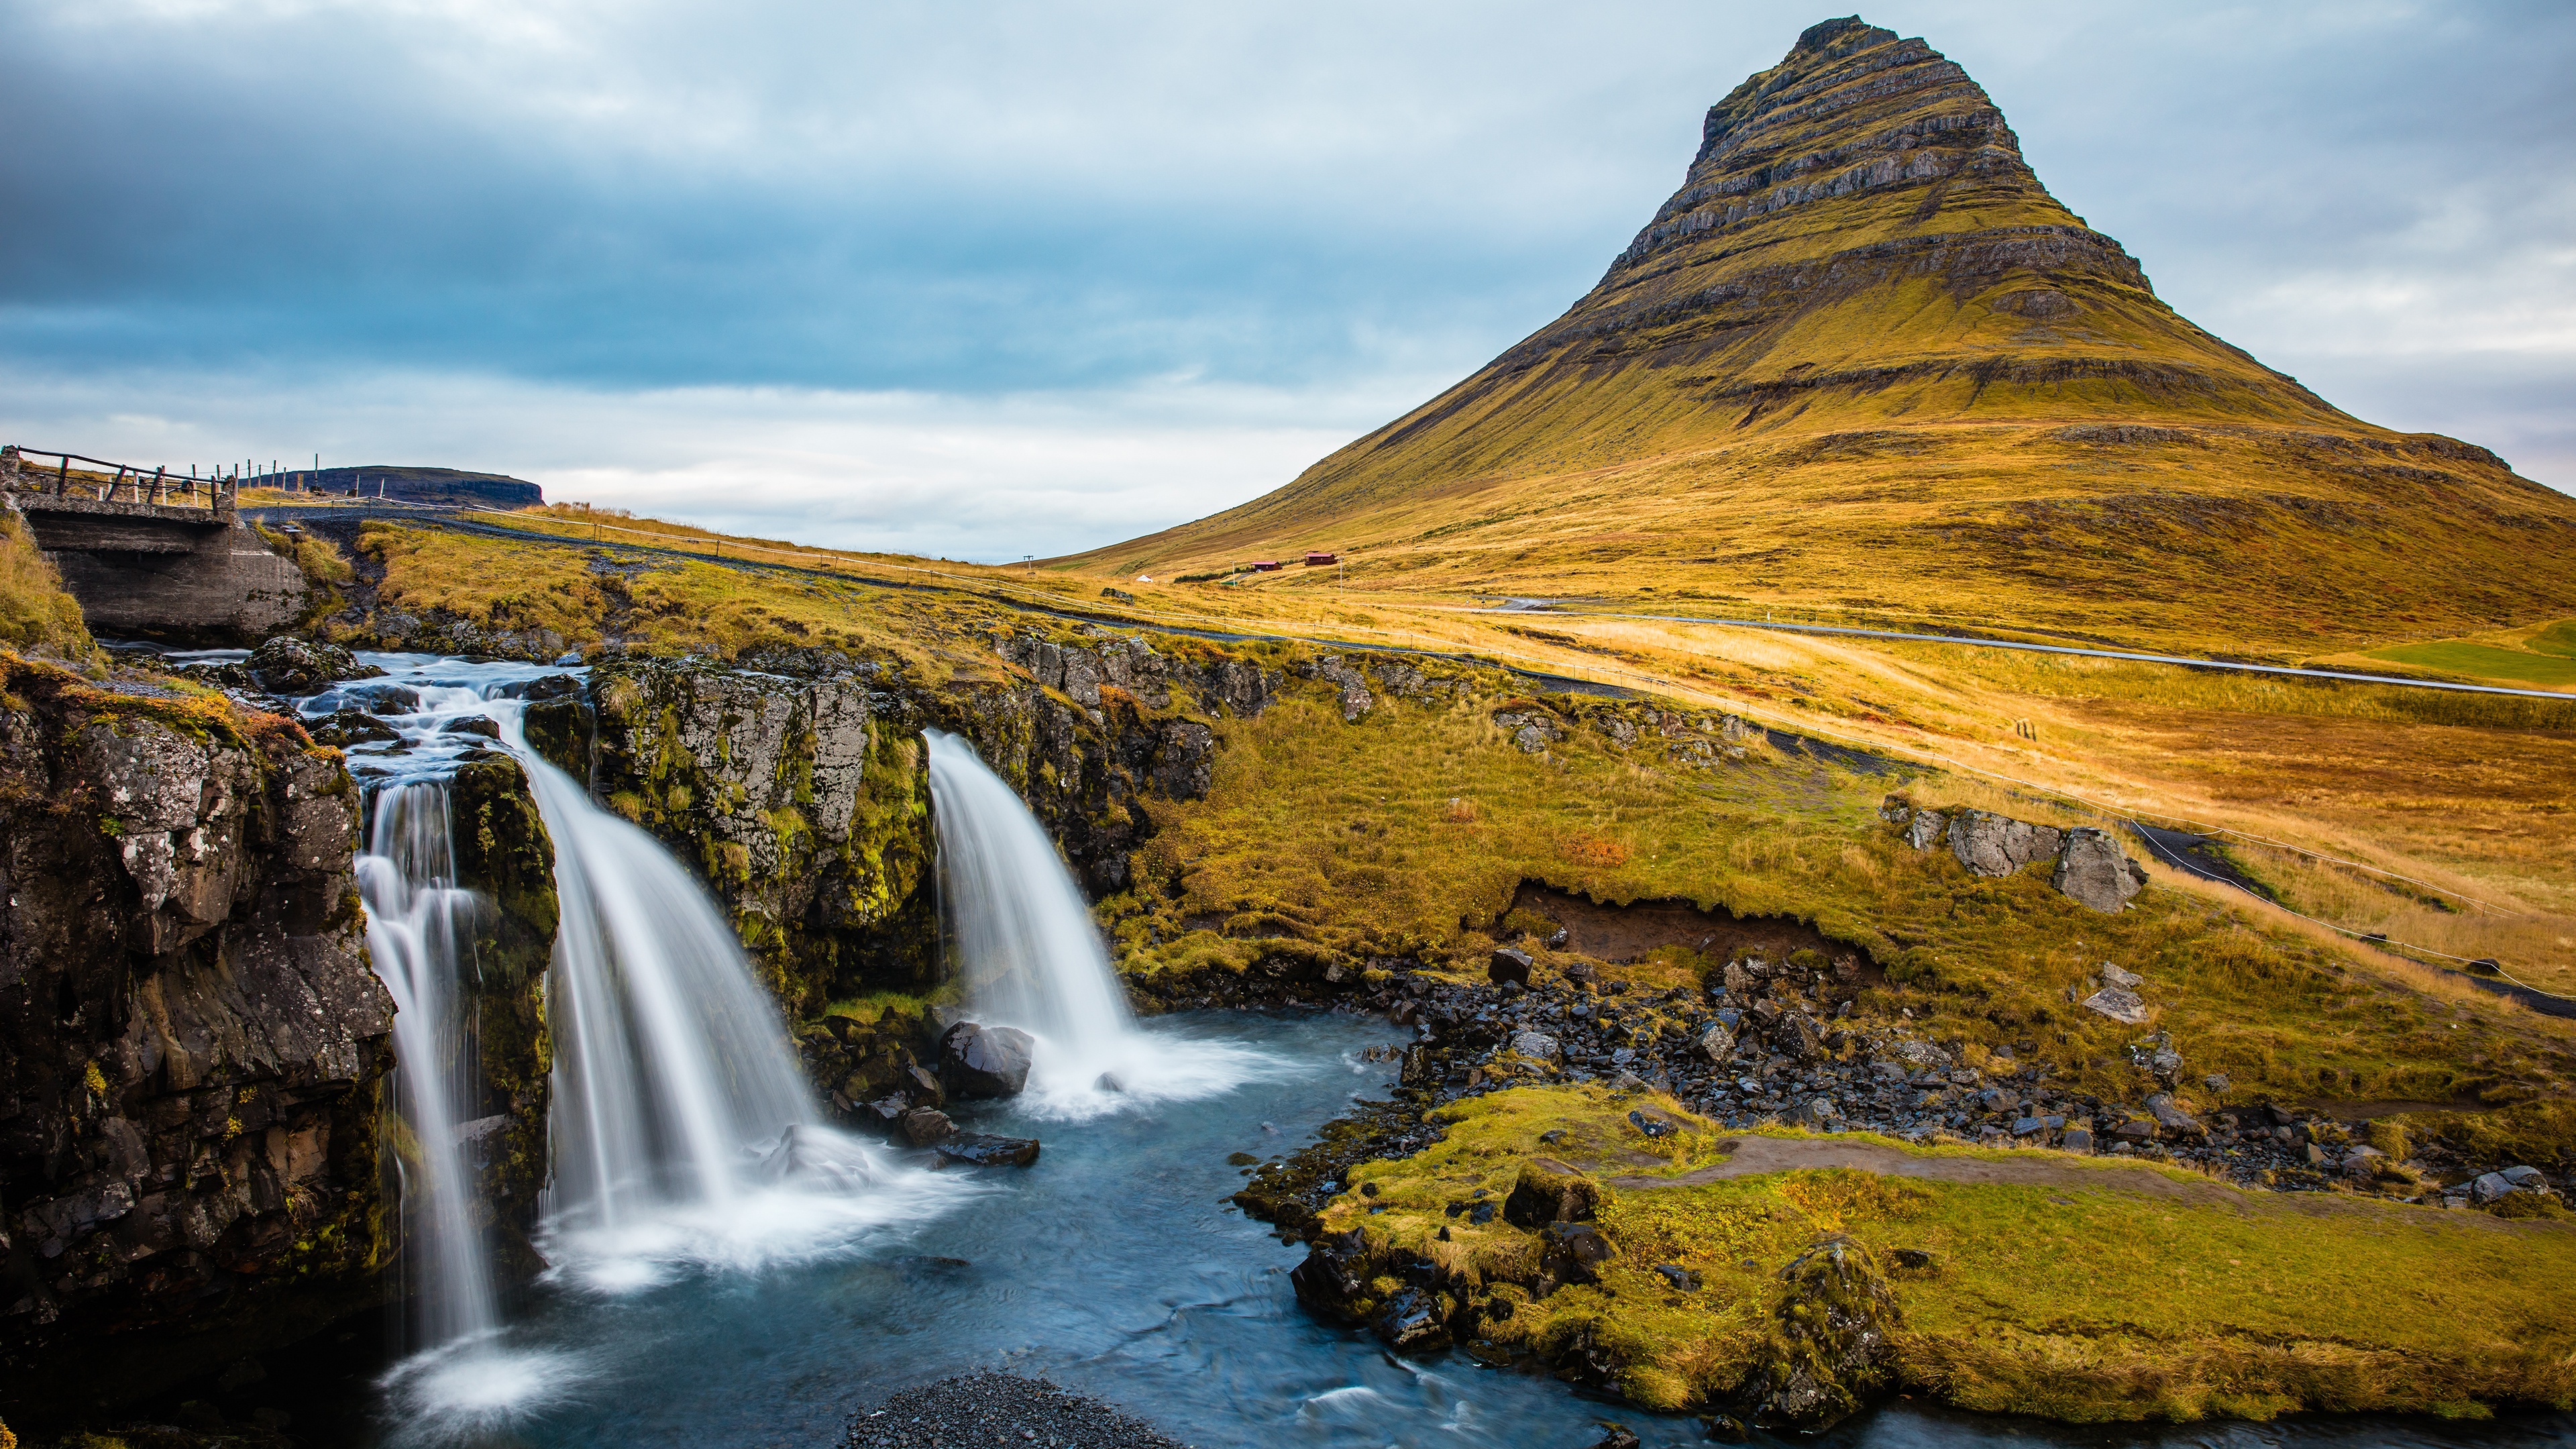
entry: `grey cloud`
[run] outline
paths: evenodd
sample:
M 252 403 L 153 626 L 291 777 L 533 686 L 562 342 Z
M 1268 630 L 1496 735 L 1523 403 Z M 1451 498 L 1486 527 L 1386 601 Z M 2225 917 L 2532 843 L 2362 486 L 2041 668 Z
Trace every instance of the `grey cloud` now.
M 1580 294 L 1681 176 L 1704 108 L 1821 14 L 1778 3 L 1306 5 L 717 5 L 427 0 L 400 8 L 309 0 L 33 0 L 0 11 L 14 81 L 0 95 L 0 175 L 23 220 L 0 232 L 0 364 L 93 398 L 46 417 L 28 393 L 0 400 L 0 426 L 72 426 L 142 378 L 170 378 L 174 408 L 258 379 L 283 453 L 370 425 L 426 447 L 440 423 L 348 403 L 336 379 L 444 375 L 537 397 L 776 387 L 797 398 L 909 389 L 971 398 L 1126 397 L 1153 378 L 1190 377 L 1217 399 L 1311 397 L 1311 418 L 1356 432 L 1402 410 L 1549 319 Z M 1995 93 L 2052 189 L 2131 248 L 2182 311 L 2367 417 L 2489 441 L 2544 480 L 2576 485 L 2563 427 L 2576 360 L 2576 284 L 2563 243 L 2576 219 L 2576 175 L 2560 155 L 2576 124 L 2576 13 L 2557 5 L 1902 5 L 1864 13 L 1950 52 Z M 1267 415 L 1175 421 L 1109 408 L 1145 436 L 1270 435 Z M 739 456 L 711 410 L 698 437 L 664 436 L 681 462 Z M 1115 536 L 1173 521 L 1111 487 L 1136 512 L 1064 524 Z M 1269 474 L 1224 485 L 1254 493 L 1296 470 L 1256 448 Z M 989 487 L 1009 488 L 1007 449 L 987 456 Z

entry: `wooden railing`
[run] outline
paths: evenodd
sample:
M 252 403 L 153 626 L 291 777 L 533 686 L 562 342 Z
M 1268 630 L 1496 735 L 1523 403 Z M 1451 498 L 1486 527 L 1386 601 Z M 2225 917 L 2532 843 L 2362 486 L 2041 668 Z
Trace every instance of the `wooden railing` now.
M 232 508 L 240 484 L 239 475 L 198 477 L 193 466 L 186 476 L 171 476 L 165 465 L 146 472 L 138 466 L 51 450 L 40 450 L 12 444 L 0 447 L 0 487 L 67 498 L 75 487 L 91 491 L 100 501 L 117 501 L 119 492 L 131 489 L 130 502 L 167 506 L 205 506 L 210 509 Z M 76 476 L 71 465 L 77 462 L 108 471 L 104 477 L 86 467 Z M 45 456 L 58 460 L 50 467 L 31 461 Z

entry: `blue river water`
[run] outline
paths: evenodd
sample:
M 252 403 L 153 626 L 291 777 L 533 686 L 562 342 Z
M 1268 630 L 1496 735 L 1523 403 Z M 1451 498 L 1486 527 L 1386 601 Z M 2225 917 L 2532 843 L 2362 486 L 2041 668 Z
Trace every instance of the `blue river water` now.
M 1241 1181 L 1227 1154 L 1269 1156 L 1301 1145 L 1355 1095 L 1383 1095 L 1387 1068 L 1359 1054 L 1396 1036 L 1382 1021 L 1338 1015 L 1207 1013 L 1157 1020 L 1154 1032 L 1250 1045 L 1268 1064 L 1230 1092 L 1077 1122 L 1027 1120 L 1004 1105 L 969 1112 L 969 1128 L 1042 1137 L 1044 1153 L 1034 1168 L 974 1171 L 975 1192 L 945 1196 L 918 1221 L 891 1226 L 822 1258 L 751 1272 L 701 1272 L 615 1295 L 562 1284 L 539 1285 L 510 1340 L 558 1378 L 545 1396 L 477 1439 L 538 1449 L 728 1445 L 824 1449 L 839 1442 L 851 1417 L 902 1388 L 981 1366 L 1039 1375 L 1121 1405 L 1198 1446 L 1507 1446 L 1511 1449 L 1585 1449 L 1615 1420 L 1657 1446 L 1707 1443 L 1699 1424 L 1585 1400 L 1547 1377 L 1480 1367 L 1460 1353 L 1418 1363 L 1392 1358 L 1367 1333 L 1318 1322 L 1295 1304 L 1287 1273 L 1303 1255 L 1224 1202 Z M 1849 1449 L 1948 1449 L 1976 1445 L 2354 1449 L 2385 1444 L 2509 1449 L 2576 1442 L 2576 1418 L 2560 1415 L 2471 1424 L 2382 1419 L 2095 1429 L 1955 1414 L 1900 1402 L 1798 1443 Z

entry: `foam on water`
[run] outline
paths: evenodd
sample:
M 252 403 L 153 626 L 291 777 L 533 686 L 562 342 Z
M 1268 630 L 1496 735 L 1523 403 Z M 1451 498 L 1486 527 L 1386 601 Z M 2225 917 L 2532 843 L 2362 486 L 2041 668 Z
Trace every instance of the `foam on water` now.
M 521 1422 L 568 1403 L 591 1376 L 577 1357 L 559 1352 L 511 1348 L 494 1332 L 459 1339 L 404 1359 L 380 1380 L 394 1427 L 385 1441 L 394 1446 L 433 1445 L 492 1437 Z

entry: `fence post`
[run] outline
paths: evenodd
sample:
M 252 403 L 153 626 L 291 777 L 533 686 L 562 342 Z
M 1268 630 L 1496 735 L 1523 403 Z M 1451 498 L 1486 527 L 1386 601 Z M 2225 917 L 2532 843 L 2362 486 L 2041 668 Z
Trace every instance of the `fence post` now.
M 61 455 L 55 492 L 58 497 L 67 496 L 69 454 Z
M 166 465 L 156 467 L 150 501 L 153 505 L 161 505 L 165 501 L 164 478 L 166 471 Z

